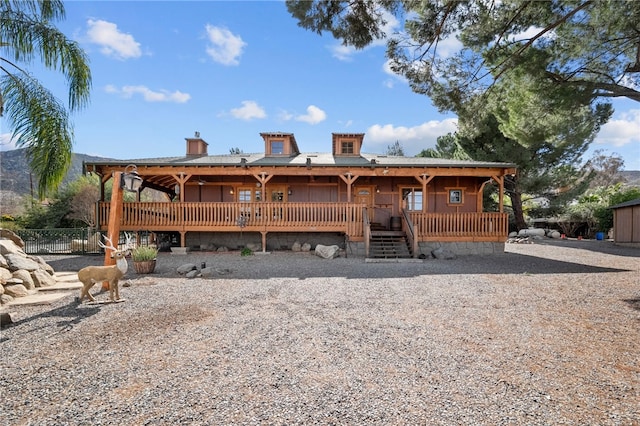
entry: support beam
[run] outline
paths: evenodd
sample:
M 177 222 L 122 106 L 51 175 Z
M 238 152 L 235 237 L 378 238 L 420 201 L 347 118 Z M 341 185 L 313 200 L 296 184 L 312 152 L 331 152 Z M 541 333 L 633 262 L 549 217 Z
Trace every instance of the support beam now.
M 114 247 L 118 247 L 120 227 L 120 223 L 123 206 L 123 189 L 121 188 L 122 172 L 113 172 L 113 180 L 111 201 L 109 215 L 108 229 L 107 236 L 112 242 Z M 105 249 L 104 266 L 116 265 L 116 260 L 111 256 L 113 250 Z M 102 290 L 109 290 L 109 282 L 105 280 L 102 284 Z
M 338 176 L 346 183 L 347 187 L 347 202 L 351 202 L 352 196 L 351 198 L 351 193 L 352 185 L 359 177 L 358 175 L 354 176 L 350 173 L 346 173 L 345 175 L 339 174 Z
M 492 176 L 492 179 L 496 181 L 498 183 L 499 187 L 499 212 L 502 213 L 504 212 L 504 176 Z
M 424 214 L 428 211 L 428 207 L 427 203 L 428 201 L 427 186 L 428 184 L 435 176 L 423 174 L 424 175 L 414 176 L 415 179 L 422 184 L 422 192 L 423 196 L 422 205 L 422 210 Z

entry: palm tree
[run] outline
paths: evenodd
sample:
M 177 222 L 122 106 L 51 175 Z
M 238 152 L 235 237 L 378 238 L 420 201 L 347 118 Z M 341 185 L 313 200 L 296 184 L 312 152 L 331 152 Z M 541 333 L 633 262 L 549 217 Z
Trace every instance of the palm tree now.
M 73 132 L 66 107 L 33 76 L 23 66 L 32 63 L 37 56 L 45 67 L 63 73 L 69 86 L 68 105 L 69 112 L 88 106 L 91 87 L 91 75 L 86 54 L 77 43 L 69 39 L 51 23 L 65 17 L 64 5 L 61 0 L 0 0 L 0 117 L 5 113 L 18 147 L 25 147 L 32 171 L 38 178 L 38 195 L 42 198 L 49 190 L 57 188 L 71 163 Z

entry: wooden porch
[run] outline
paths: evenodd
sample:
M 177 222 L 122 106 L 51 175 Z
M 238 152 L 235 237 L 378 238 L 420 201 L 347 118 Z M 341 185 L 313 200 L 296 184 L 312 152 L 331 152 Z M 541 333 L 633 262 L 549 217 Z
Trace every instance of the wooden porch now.
M 263 250 L 266 245 L 266 234 L 272 232 L 335 232 L 344 233 L 350 241 L 363 241 L 367 244 L 371 234 L 366 205 L 353 203 L 275 202 L 127 202 L 123 204 L 119 227 L 123 231 L 180 232 L 183 247 L 186 232 L 258 232 L 262 234 Z M 413 246 L 425 241 L 456 242 L 505 242 L 508 232 L 508 215 L 504 213 L 442 213 L 402 212 L 402 229 Z M 110 203 L 100 202 L 98 206 L 98 222 L 101 230 L 107 230 L 110 213 Z

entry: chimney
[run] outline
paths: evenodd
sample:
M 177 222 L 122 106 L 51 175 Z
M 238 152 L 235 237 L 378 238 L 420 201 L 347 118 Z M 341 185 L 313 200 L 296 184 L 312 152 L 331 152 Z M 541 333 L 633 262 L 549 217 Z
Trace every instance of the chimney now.
M 208 144 L 200 136 L 200 132 L 196 131 L 193 138 L 186 138 L 186 156 L 203 156 L 208 155 L 207 150 Z

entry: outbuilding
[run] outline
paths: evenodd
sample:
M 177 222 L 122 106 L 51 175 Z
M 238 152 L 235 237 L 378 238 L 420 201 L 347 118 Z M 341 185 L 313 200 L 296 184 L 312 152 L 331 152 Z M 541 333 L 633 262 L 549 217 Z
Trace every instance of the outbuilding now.
M 629 245 L 640 247 L 640 198 L 632 200 L 609 207 L 614 211 L 614 240 L 616 244 Z

